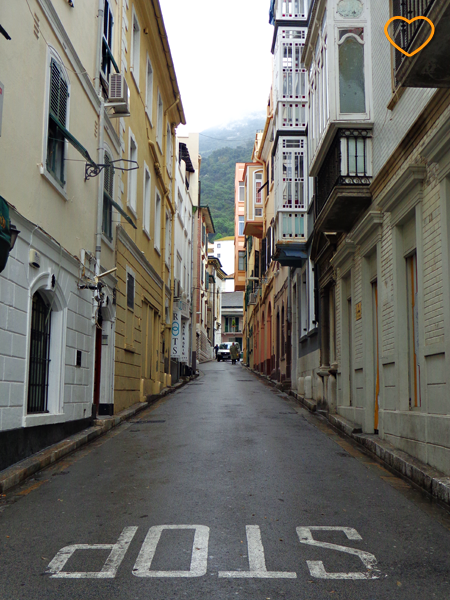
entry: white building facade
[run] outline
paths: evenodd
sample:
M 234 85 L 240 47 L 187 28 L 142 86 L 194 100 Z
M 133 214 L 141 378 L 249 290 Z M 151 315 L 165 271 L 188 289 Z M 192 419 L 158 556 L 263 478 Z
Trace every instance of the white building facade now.
M 449 257 L 449 229 L 450 200 L 448 179 L 450 115 L 448 91 L 430 86 L 449 87 L 449 82 L 432 82 L 427 76 L 430 63 L 448 64 L 448 58 L 431 49 L 406 64 L 393 50 L 382 31 L 390 16 L 418 17 L 414 3 L 376 3 L 320 1 L 314 3 L 304 57 L 307 68 L 317 84 L 310 87 L 313 124 L 309 127 L 311 172 L 316 178 L 316 200 L 313 251 L 317 259 L 320 292 L 321 346 L 321 377 L 323 381 L 323 404 L 360 427 L 366 435 L 380 437 L 448 475 L 450 471 L 450 397 L 448 375 L 450 368 L 450 310 L 446 299 L 450 284 Z M 408 40 L 425 33 L 418 29 L 396 34 L 400 45 L 407 51 Z M 444 5 L 430 1 L 425 6 L 430 17 Z M 321 65 L 328 65 L 320 76 Z
M 113 230 L 104 231 L 103 201 L 106 194 L 114 200 L 118 194 L 117 178 L 113 169 L 107 169 L 107 178 L 87 169 L 119 159 L 120 142 L 116 127 L 102 108 L 99 86 L 100 71 L 108 67 L 100 59 L 103 40 L 98 24 L 100 16 L 97 3 L 84 11 L 73 11 L 67 3 L 56 8 L 50 0 L 32 1 L 32 15 L 26 4 L 9 3 L 2 12 L 2 23 L 14 30 L 13 39 L 3 44 L 0 78 L 4 86 L 3 123 L 0 140 L 3 158 L 0 164 L 0 195 L 8 202 L 11 222 L 21 231 L 0 278 L 0 445 L 0 469 L 86 426 L 92 416 L 93 403 L 106 405 L 113 402 L 115 308 L 113 289 L 116 283 L 113 275 L 104 276 L 101 289 L 93 278 L 114 266 Z M 18 55 L 29 57 L 18 65 Z M 110 43 L 118 48 L 117 40 L 111 36 Z

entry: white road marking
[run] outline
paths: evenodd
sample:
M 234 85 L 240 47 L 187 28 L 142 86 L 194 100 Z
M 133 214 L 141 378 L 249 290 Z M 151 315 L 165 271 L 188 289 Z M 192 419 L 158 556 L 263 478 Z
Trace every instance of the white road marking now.
M 363 540 L 355 529 L 347 527 L 311 526 L 313 527 L 297 527 L 296 530 L 301 543 L 338 551 L 354 555 L 360 558 L 368 572 L 330 573 L 326 572 L 322 561 L 307 561 L 310 574 L 314 577 L 322 579 L 376 579 L 380 578 L 380 571 L 376 568 L 377 562 L 376 558 L 373 554 L 360 550 L 320 541 L 314 540 L 311 531 L 343 531 L 349 540 Z
M 98 579 L 109 578 L 114 578 L 121 563 L 138 528 L 136 527 L 125 527 L 122 532 L 116 544 L 77 544 L 64 547 L 60 550 L 49 564 L 47 569 L 47 573 L 52 573 L 51 578 L 73 578 L 77 579 L 92 578 Z M 67 562 L 77 550 L 111 550 L 111 551 L 102 569 L 100 572 L 68 572 L 62 570 Z
M 205 575 L 207 571 L 207 564 L 209 533 L 209 527 L 202 525 L 160 525 L 151 527 L 145 539 L 133 569 L 133 575 L 140 577 L 199 577 Z M 154 557 L 155 551 L 163 530 L 176 530 L 179 529 L 195 529 L 190 568 L 190 571 L 150 571 L 151 564 Z
M 217 575 L 221 578 L 297 578 L 296 572 L 275 572 L 267 571 L 265 560 L 264 550 L 262 542 L 260 529 L 258 525 L 247 525 L 246 528 L 247 543 L 248 549 L 249 571 L 222 571 Z

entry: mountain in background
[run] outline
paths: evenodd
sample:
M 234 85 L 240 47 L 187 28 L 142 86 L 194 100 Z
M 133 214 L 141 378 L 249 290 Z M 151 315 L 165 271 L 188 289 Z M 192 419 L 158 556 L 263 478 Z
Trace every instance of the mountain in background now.
M 266 113 L 254 113 L 240 120 L 233 121 L 229 123 L 204 130 L 200 134 L 200 154 L 204 157 L 208 156 L 211 152 L 225 147 L 236 148 L 250 142 L 254 142 L 256 132 L 263 129 L 266 117 Z
M 234 190 L 235 166 L 237 162 L 250 162 L 253 148 L 253 141 L 248 141 L 247 143 L 236 148 L 225 147 L 214 151 L 202 159 L 200 172 L 201 188 L 201 204 L 209 206 L 215 227 L 216 234 L 210 237 L 210 241 L 228 236 L 234 236 Z
M 250 162 L 256 133 L 264 128 L 265 120 L 265 114 L 254 114 L 244 119 L 206 130 L 200 133 L 200 152 L 202 159 L 200 172 L 201 188 L 201 204 L 209 206 L 215 227 L 216 234 L 210 237 L 210 241 L 228 236 L 234 236 L 234 190 L 235 166 L 237 162 Z

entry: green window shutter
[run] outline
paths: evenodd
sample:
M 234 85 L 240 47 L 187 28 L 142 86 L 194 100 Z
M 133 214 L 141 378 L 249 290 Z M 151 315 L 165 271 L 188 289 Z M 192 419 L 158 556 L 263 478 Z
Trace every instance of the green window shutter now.
M 225 333 L 228 333 L 229 330 L 228 317 L 225 317 Z
M 63 126 L 67 126 L 67 107 L 69 94 L 68 93 L 68 85 L 61 72 L 61 68 L 56 61 L 52 57 L 50 67 L 51 71 L 50 94 L 50 112 Z

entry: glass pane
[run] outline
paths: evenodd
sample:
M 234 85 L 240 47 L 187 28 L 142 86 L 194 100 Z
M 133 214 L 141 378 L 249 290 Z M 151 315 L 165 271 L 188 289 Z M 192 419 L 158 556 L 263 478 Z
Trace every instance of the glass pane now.
M 347 138 L 348 150 L 348 174 L 352 175 L 356 174 L 356 138 L 352 137 Z
M 354 37 L 349 37 L 339 46 L 339 75 L 340 97 L 340 113 L 365 113 L 365 96 L 364 73 L 364 47 Z
M 365 173 L 364 157 L 365 153 L 365 138 L 357 138 L 356 143 L 356 151 L 357 155 L 356 160 L 357 174 L 364 175 Z

